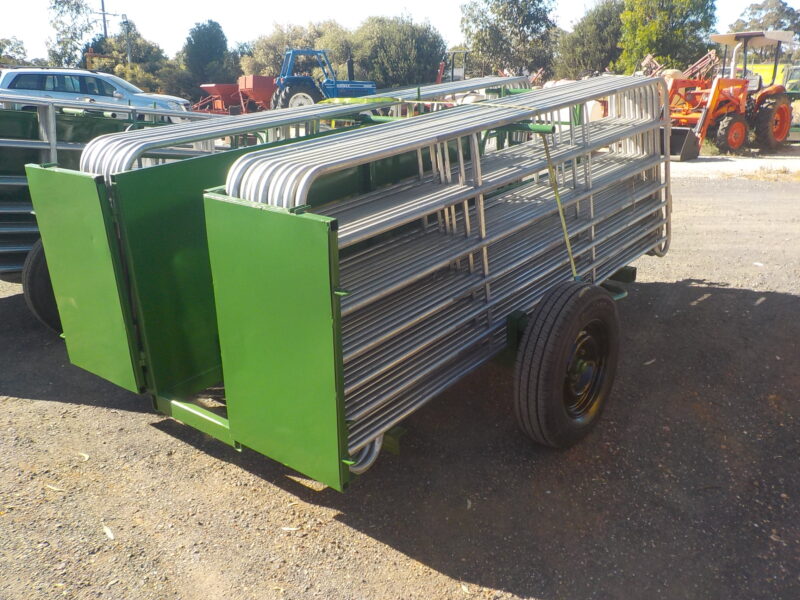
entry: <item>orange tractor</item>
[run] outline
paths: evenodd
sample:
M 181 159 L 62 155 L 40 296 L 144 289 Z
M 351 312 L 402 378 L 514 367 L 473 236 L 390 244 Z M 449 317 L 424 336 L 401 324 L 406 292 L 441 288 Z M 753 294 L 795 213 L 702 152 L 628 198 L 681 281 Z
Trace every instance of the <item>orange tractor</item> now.
M 713 78 L 674 78 L 669 81 L 670 108 L 672 124 L 670 144 L 671 154 L 679 154 L 679 160 L 688 160 L 697 157 L 704 138 L 709 137 L 722 152 L 737 152 L 746 145 L 751 130 L 755 132 L 756 145 L 764 149 L 775 149 L 786 141 L 791 125 L 791 105 L 784 86 L 775 84 L 782 44 L 793 41 L 794 32 L 785 31 L 753 31 L 712 35 L 710 39 L 724 47 L 721 72 Z M 774 46 L 775 56 L 772 80 L 766 87 L 759 75 L 747 71 L 747 50 Z M 742 55 L 741 76 L 737 77 L 737 59 Z M 727 60 L 728 48 L 732 47 L 729 65 Z

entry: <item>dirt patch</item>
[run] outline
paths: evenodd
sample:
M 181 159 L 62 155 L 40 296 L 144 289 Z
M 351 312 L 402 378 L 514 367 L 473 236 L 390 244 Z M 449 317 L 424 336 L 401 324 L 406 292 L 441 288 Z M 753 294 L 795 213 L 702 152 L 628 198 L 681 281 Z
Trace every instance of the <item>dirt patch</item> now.
M 713 155 L 704 153 L 696 159 L 684 162 L 674 161 L 670 164 L 672 178 L 718 179 L 722 178 L 741 177 L 763 180 L 788 181 L 794 181 L 795 174 L 800 173 L 800 144 L 791 144 L 774 153 L 763 152 L 755 150 L 749 150 L 747 155 L 721 155 L 717 153 Z

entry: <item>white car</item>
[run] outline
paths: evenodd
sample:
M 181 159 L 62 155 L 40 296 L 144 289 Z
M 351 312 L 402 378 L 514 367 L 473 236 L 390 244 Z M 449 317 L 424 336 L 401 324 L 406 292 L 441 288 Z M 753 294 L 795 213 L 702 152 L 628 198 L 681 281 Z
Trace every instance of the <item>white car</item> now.
M 58 100 L 96 102 L 106 104 L 118 104 L 143 108 L 186 111 L 190 109 L 189 101 L 175 96 L 147 93 L 130 83 L 116 76 L 100 72 L 76 69 L 23 67 L 0 69 L 0 94 L 9 94 Z

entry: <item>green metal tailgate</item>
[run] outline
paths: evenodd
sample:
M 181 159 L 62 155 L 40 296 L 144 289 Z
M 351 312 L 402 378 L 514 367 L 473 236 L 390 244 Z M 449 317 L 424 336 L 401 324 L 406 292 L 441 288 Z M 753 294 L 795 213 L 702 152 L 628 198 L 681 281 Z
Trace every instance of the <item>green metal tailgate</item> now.
M 205 198 L 207 232 L 220 339 L 230 431 L 236 441 L 341 491 L 349 480 L 344 419 L 339 300 L 335 290 L 338 280 L 337 238 L 334 219 L 312 214 L 293 214 L 283 210 L 208 193 Z
M 129 299 L 126 290 L 109 204 L 101 178 L 79 172 L 28 165 L 26 171 L 64 332 L 69 358 L 72 363 L 131 391 L 140 392 L 143 381 L 135 344 Z

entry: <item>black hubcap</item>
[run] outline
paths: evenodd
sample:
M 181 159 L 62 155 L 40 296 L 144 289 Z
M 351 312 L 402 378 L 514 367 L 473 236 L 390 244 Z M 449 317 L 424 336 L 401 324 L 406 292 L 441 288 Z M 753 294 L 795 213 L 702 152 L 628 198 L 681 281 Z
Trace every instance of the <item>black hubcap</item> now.
M 588 416 L 596 409 L 600 391 L 607 372 L 608 338 L 605 328 L 600 321 L 593 321 L 581 330 L 576 337 L 568 363 L 564 386 L 564 405 L 569 416 L 574 419 L 579 420 Z

